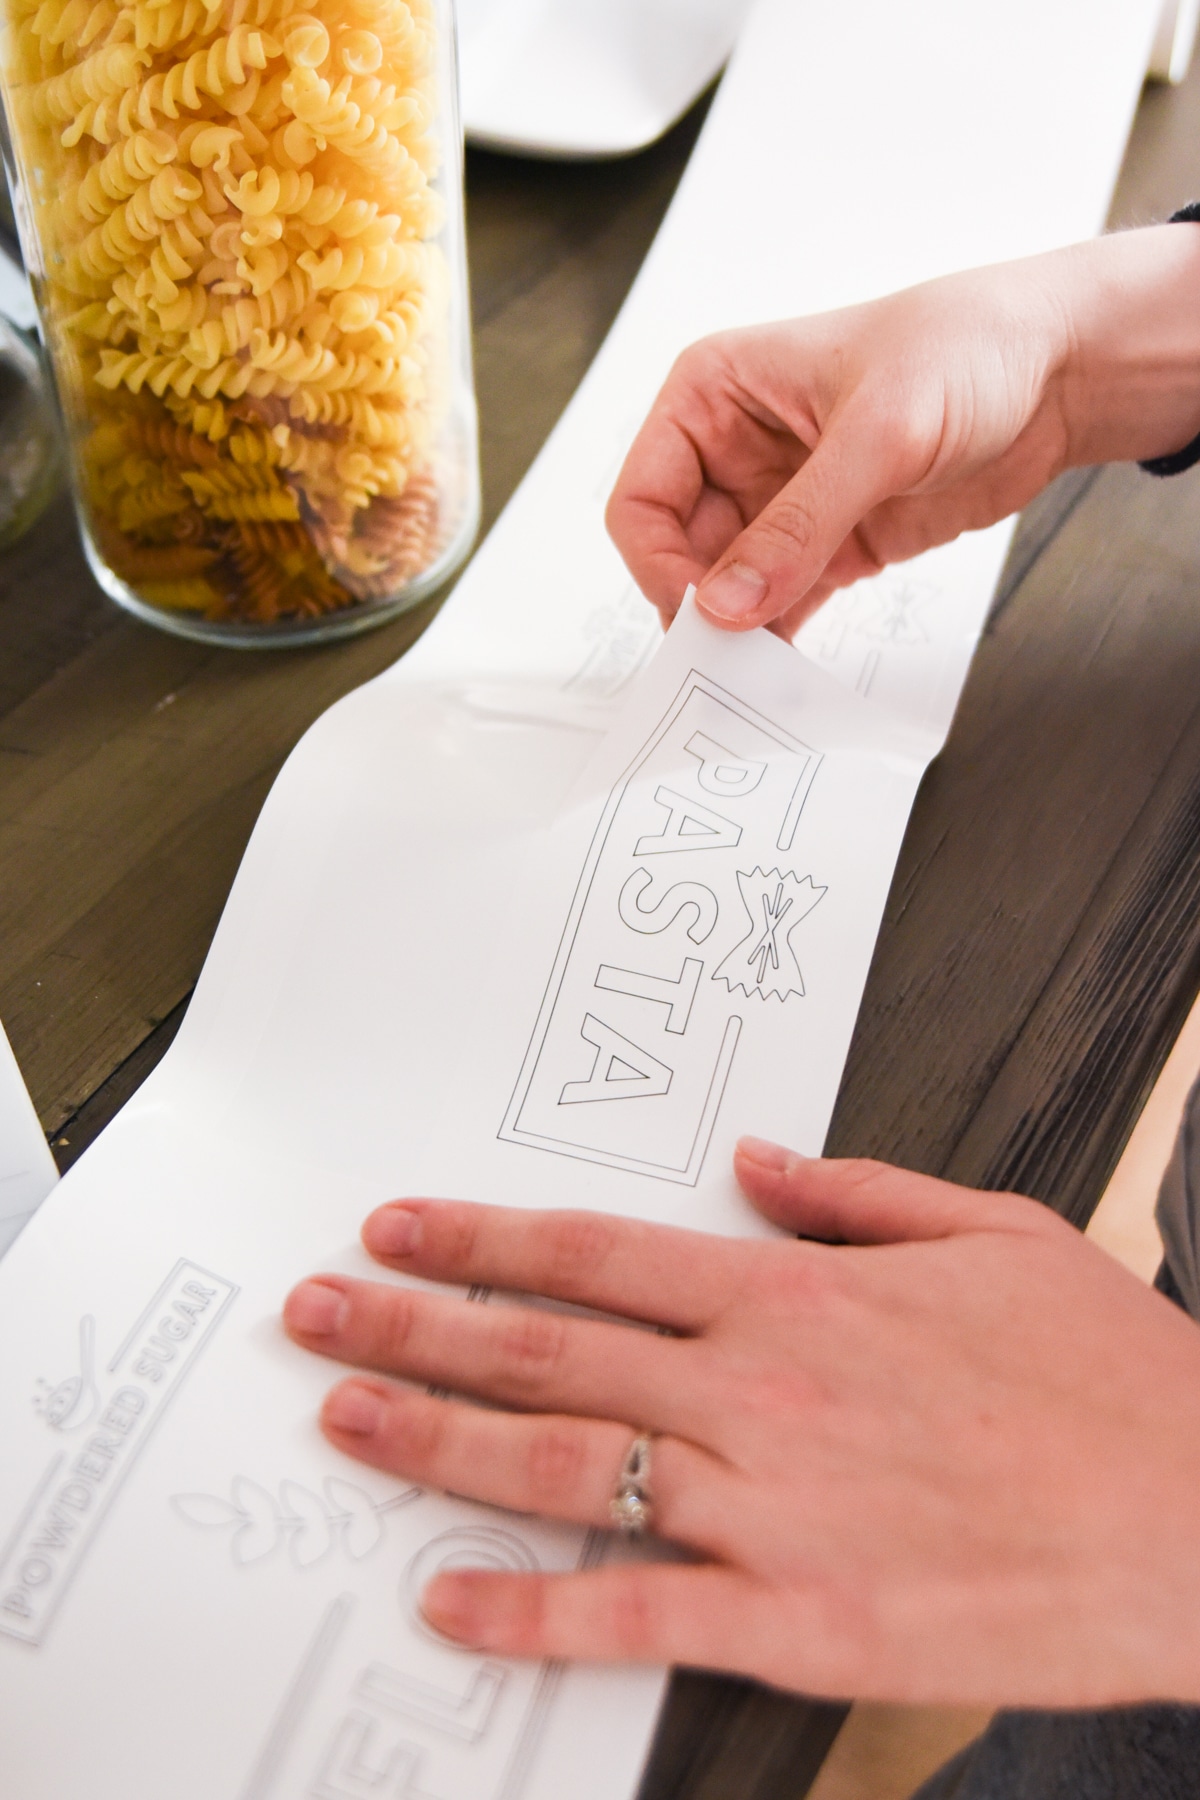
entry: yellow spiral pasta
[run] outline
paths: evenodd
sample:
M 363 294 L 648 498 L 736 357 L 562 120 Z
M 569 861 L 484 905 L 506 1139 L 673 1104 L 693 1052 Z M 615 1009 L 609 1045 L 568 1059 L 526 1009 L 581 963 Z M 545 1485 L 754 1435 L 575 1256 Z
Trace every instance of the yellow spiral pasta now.
M 65 406 L 82 433 L 81 482 L 97 545 L 117 574 L 151 603 L 241 621 L 299 620 L 393 595 L 440 556 L 454 527 L 446 477 L 448 274 L 438 240 L 438 36 L 433 0 L 323 0 L 319 16 L 293 0 L 11 0 L 7 81 L 18 159 L 40 246 L 39 293 Z

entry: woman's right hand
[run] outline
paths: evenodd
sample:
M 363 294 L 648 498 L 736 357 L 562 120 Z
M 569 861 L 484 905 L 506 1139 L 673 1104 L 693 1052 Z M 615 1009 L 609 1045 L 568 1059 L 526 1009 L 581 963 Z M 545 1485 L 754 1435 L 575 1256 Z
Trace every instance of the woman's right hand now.
M 699 606 L 716 622 L 738 630 L 768 623 L 787 637 L 834 589 L 1018 510 L 1068 465 L 1162 455 L 1188 441 L 1200 426 L 1200 228 L 1169 226 L 1131 232 L 1026 260 L 940 279 L 881 300 L 808 318 L 720 334 L 695 344 L 679 358 L 629 453 L 608 506 L 608 528 L 640 587 L 668 620 L 689 583 L 697 584 Z
M 687 1561 L 618 1563 L 565 1573 L 448 1569 L 425 1592 L 421 1606 L 436 1629 L 488 1655 L 709 1665 L 807 1693 L 925 1704 L 1090 1707 L 1160 1698 L 1200 1704 L 1200 1327 L 1043 1207 L 1016 1196 L 978 1192 L 879 1164 L 804 1159 L 769 1143 L 743 1139 L 734 1158 L 739 1184 L 781 1234 L 769 1240 L 728 1238 L 585 1213 L 406 1199 L 378 1209 L 364 1225 L 364 1244 L 385 1267 L 456 1292 L 319 1275 L 292 1291 L 284 1319 L 297 1343 L 357 1370 L 328 1394 L 321 1423 L 334 1446 L 401 1481 L 590 1527 L 612 1526 L 611 1502 L 634 1439 L 653 1435 L 648 1491 L 659 1533 L 687 1550 Z M 483 1288 L 511 1298 L 483 1307 L 462 1297 Z M 568 1303 L 546 1311 L 516 1296 Z

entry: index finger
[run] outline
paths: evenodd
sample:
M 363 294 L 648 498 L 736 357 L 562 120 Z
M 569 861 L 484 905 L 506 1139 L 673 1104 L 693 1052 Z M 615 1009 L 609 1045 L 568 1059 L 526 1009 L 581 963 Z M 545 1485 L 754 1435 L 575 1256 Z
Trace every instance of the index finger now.
M 702 1331 L 737 1296 L 742 1265 L 755 1246 L 694 1232 L 581 1211 L 539 1211 L 426 1199 L 403 1199 L 379 1208 L 365 1221 L 361 1235 L 368 1251 L 387 1266 L 438 1281 L 546 1296 L 623 1317 L 691 1333 Z
M 699 583 L 710 564 L 696 554 L 685 527 L 704 489 L 704 470 L 694 442 L 661 407 L 661 396 L 636 436 L 619 473 L 606 509 L 605 520 L 607 530 L 640 589 L 667 621 L 674 614 L 687 587 Z M 741 526 L 738 520 L 730 535 Z

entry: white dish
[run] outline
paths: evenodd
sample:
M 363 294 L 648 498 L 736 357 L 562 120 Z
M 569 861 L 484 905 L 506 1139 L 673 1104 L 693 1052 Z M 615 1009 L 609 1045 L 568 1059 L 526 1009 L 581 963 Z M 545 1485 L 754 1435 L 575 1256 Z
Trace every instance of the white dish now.
M 459 0 L 457 11 L 463 123 L 468 139 L 479 146 L 547 157 L 582 158 L 619 156 L 639 150 L 662 136 L 716 77 L 731 50 L 751 0 Z

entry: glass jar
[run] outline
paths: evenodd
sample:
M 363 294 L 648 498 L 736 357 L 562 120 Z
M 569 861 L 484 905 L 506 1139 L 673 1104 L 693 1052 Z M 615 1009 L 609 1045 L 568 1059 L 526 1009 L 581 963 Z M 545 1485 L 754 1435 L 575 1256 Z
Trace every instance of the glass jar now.
M 55 492 L 59 473 L 58 435 L 43 362 L 36 345 L 10 323 L 8 318 L 0 315 L 0 551 L 17 541 L 36 521 Z
M 346 635 L 389 617 L 427 595 L 466 554 L 478 522 L 478 474 L 462 212 L 462 168 L 451 0 L 5 0 L 0 60 L 21 235 L 64 418 L 84 542 L 100 585 L 132 612 L 183 635 L 241 645 Z

